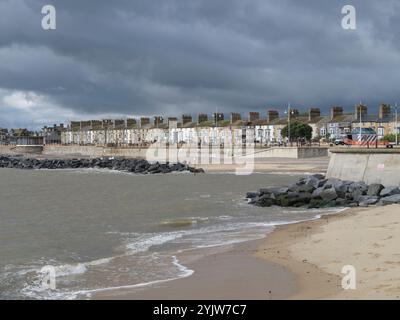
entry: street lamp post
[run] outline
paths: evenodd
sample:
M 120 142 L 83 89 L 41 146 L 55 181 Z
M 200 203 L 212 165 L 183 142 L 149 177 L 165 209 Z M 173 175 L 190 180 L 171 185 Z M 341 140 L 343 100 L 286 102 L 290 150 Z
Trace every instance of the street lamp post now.
M 290 103 L 288 103 L 288 107 L 287 111 L 284 112 L 288 114 L 288 141 L 290 144 L 291 140 L 291 121 L 290 123 L 291 118 L 291 114 L 293 114 L 292 109 L 291 111 Z
M 395 103 L 395 108 L 394 106 L 395 112 L 395 144 L 397 147 L 398 143 L 398 105 L 399 104 Z
M 361 112 L 359 116 L 360 116 L 360 124 L 359 122 L 360 128 L 360 134 L 359 138 L 360 144 L 361 146 L 362 138 L 362 127 Z

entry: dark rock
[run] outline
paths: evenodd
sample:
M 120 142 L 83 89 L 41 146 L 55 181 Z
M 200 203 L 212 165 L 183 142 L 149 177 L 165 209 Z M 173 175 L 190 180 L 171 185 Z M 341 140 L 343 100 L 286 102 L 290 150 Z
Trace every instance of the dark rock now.
M 357 191 L 360 191 L 362 195 L 366 195 L 368 190 L 368 186 L 365 182 L 359 181 L 361 182 L 354 182 L 349 185 L 348 190 L 348 191 L 353 193 Z
M 384 187 L 382 184 L 372 184 L 368 186 L 367 196 L 378 196 Z
M 340 180 L 335 178 L 329 178 L 331 179 L 327 179 L 323 186 L 324 189 L 329 189 L 333 188 L 336 183 L 340 182 Z
M 327 203 L 320 198 L 312 198 L 309 203 L 308 208 L 321 208 L 325 206 L 326 204 Z
M 298 190 L 296 191 L 298 192 L 302 192 L 311 193 L 316 189 L 313 185 L 309 184 L 306 183 L 306 184 L 299 186 Z
M 382 197 L 386 197 L 398 194 L 400 194 L 400 189 L 397 187 L 387 187 L 383 189 L 382 189 L 379 195 Z
M 359 189 L 355 190 L 352 194 L 352 198 L 354 201 L 359 202 L 363 200 L 363 194 L 362 190 Z
M 261 188 L 259 191 L 260 194 L 273 194 L 277 195 L 287 193 L 289 189 L 285 187 L 268 187 L 266 188 Z
M 317 178 L 315 179 L 320 180 L 321 180 L 325 179 L 325 175 L 321 174 L 314 174 L 309 177 Z
M 400 202 L 400 194 L 395 194 L 393 195 L 381 198 L 381 200 L 384 205 L 391 204 L 399 204 Z
M 321 180 L 317 180 L 313 185 L 313 187 L 317 189 L 318 188 L 320 188 L 324 186 L 324 185 L 327 181 L 327 179 L 323 179 Z
M 323 199 L 321 198 L 321 194 L 324 190 L 323 187 L 322 187 L 315 189 L 312 194 L 312 198 L 316 198 Z
M 360 207 L 368 207 L 369 205 L 373 205 L 377 203 L 378 202 L 380 198 L 377 196 L 362 196 L 362 199 L 360 199 L 359 204 Z
M 246 198 L 251 199 L 255 198 L 260 195 L 258 194 L 260 193 L 255 192 L 247 192 L 246 194 Z
M 276 204 L 277 202 L 275 198 L 271 198 L 271 197 L 267 195 L 263 195 L 254 200 L 254 205 L 262 207 L 268 207 Z
M 200 168 L 194 168 L 180 163 L 174 164 L 170 166 L 169 163 L 161 164 L 157 163 L 151 164 L 147 161 L 143 159 L 133 159 L 111 158 L 79 159 L 35 159 L 12 156 L 0 156 L 0 168 L 35 169 L 64 169 L 71 168 L 75 169 L 82 168 L 107 168 L 113 170 L 133 172 L 145 174 L 148 173 L 169 173 L 173 171 L 188 171 L 196 173 L 201 173 L 205 171 Z
M 284 207 L 289 207 L 293 206 L 294 207 L 298 207 L 306 205 L 310 202 L 311 198 L 311 193 L 305 192 L 299 192 L 301 193 L 293 192 L 288 191 L 290 192 L 276 196 L 276 203 Z
M 334 182 L 332 187 L 334 188 L 339 198 L 345 198 L 346 193 L 348 192 L 349 184 L 344 181 L 339 180 Z
M 288 186 L 288 192 L 298 192 L 299 185 L 295 183 Z
M 329 201 L 334 200 L 338 198 L 338 196 L 335 189 L 332 187 L 333 188 L 325 189 L 320 193 L 320 197 L 325 201 Z

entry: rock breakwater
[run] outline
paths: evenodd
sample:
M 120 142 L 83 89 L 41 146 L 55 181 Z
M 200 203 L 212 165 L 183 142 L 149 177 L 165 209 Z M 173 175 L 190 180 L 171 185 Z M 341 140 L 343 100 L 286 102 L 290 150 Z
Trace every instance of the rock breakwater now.
M 364 182 L 345 181 L 338 179 L 326 179 L 324 175 L 320 174 L 314 174 L 300 179 L 291 185 L 284 187 L 273 187 L 263 188 L 256 192 L 248 192 L 246 196 L 251 204 L 262 207 L 267 207 L 275 205 L 285 207 L 327 208 L 328 207 L 366 207 L 372 205 L 385 205 L 389 204 L 400 203 L 400 188 L 396 186 L 390 186 L 386 187 L 381 184 L 372 184 L 368 185 Z
M 152 163 L 143 159 L 109 158 L 77 159 L 40 159 L 15 156 L 0 156 L 0 168 L 33 169 L 70 169 L 93 168 L 103 168 L 120 171 L 144 174 L 169 173 L 174 172 L 182 172 L 186 171 L 194 173 L 201 173 L 205 171 L 199 168 L 195 168 L 183 163 L 176 163 L 172 164 L 168 163 Z

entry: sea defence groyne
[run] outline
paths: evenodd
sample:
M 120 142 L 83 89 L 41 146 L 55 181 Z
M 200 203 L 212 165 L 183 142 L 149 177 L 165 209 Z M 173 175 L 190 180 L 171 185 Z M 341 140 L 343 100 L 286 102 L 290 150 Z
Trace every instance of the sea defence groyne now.
M 329 150 L 331 154 L 330 160 L 327 172 L 327 178 L 335 178 L 345 180 L 358 181 L 362 181 L 368 184 L 375 183 L 379 183 L 388 186 L 400 186 L 400 149 L 395 148 L 391 149 L 355 148 L 350 148 L 342 147 L 340 148 L 333 148 Z

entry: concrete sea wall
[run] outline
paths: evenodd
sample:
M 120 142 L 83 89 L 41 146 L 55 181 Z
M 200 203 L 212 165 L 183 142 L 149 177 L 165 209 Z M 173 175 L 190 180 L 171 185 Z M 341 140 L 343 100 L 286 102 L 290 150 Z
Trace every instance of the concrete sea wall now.
M 328 148 L 324 147 L 274 147 L 255 153 L 255 158 L 293 158 L 297 159 L 306 158 L 320 157 L 324 157 L 328 156 Z
M 73 155 L 91 157 L 106 157 L 119 156 L 137 158 L 144 158 L 146 154 L 147 150 L 146 148 L 113 148 L 90 146 L 73 146 L 75 145 L 68 146 L 50 145 L 46 145 L 43 150 L 43 155 L 57 155 L 64 156 Z
M 375 183 L 380 183 L 386 186 L 400 186 L 400 149 L 382 149 L 348 148 L 340 148 L 336 149 L 330 149 L 331 156 L 327 174 L 327 178 L 337 178 L 342 180 L 363 181 L 368 184 Z
M 136 148 L 132 147 L 128 148 L 118 147 L 84 146 L 74 145 L 44 145 L 42 153 L 43 155 L 60 156 L 72 156 L 95 157 L 109 157 L 116 156 L 136 158 L 153 158 L 157 161 L 157 155 L 153 155 L 153 153 L 157 153 L 157 149 L 153 147 L 151 151 L 147 148 Z M 261 149 L 254 149 L 256 150 L 249 149 L 247 155 L 256 158 L 293 158 L 298 159 L 303 158 L 324 157 L 328 156 L 328 148 L 324 147 L 271 147 L 273 148 Z M 32 150 L 17 148 L 14 146 L 0 146 L 0 154 L 19 153 L 37 153 L 39 150 Z M 226 151 L 222 148 L 219 155 L 223 156 Z M 163 149 L 158 152 L 169 152 L 167 149 Z M 195 150 L 191 150 L 191 152 L 195 152 Z

